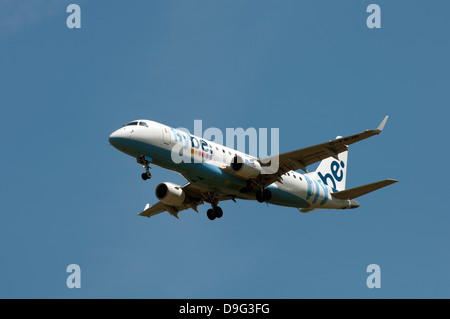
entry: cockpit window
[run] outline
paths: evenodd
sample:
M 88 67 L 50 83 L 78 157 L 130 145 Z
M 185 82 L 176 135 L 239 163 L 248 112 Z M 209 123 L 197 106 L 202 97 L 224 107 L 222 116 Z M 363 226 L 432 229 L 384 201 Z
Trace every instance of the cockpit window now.
M 133 121 L 135 122 L 131 122 L 129 123 L 124 125 L 124 127 L 127 126 L 134 125 L 138 125 L 138 121 Z
M 143 122 L 139 122 L 140 127 L 141 126 L 148 127 L 147 123 Z

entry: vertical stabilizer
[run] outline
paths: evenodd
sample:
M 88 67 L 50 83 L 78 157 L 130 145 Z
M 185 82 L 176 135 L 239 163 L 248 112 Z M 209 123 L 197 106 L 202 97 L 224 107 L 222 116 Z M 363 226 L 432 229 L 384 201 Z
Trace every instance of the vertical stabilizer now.
M 348 150 L 338 154 L 327 158 L 321 161 L 318 167 L 314 172 L 310 173 L 310 177 L 321 180 L 324 184 L 329 186 L 335 190 L 333 191 L 340 191 L 345 190 L 346 180 L 347 163 L 348 155 Z

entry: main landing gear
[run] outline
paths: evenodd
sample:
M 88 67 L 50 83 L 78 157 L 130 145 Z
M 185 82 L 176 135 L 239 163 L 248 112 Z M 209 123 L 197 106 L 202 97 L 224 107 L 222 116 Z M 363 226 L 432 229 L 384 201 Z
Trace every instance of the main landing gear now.
M 150 162 L 145 160 L 145 159 L 143 156 L 139 158 L 138 157 L 137 161 L 140 165 L 141 163 L 146 172 L 141 174 L 141 176 L 144 181 L 151 178 L 152 176 L 150 172 L 149 171 L 150 168 L 149 165 Z
M 210 220 L 214 220 L 216 218 L 221 218 L 223 215 L 223 213 L 222 209 L 218 206 L 213 206 L 212 208 L 207 210 L 207 216 Z
M 246 186 L 239 191 L 242 193 L 247 193 L 254 189 L 255 186 L 258 190 L 259 189 L 256 193 L 256 200 L 261 203 L 269 201 L 272 197 L 271 191 L 268 189 L 264 188 L 256 182 L 253 180 L 249 179 Z
M 272 196 L 271 191 L 268 189 L 262 189 L 256 192 L 256 197 L 257 201 L 261 203 L 266 202 L 270 200 Z
M 211 193 L 209 193 L 210 199 L 207 201 L 211 203 L 212 208 L 207 210 L 207 215 L 208 219 L 213 220 L 217 218 L 221 218 L 223 216 L 223 212 L 221 208 L 218 205 L 219 200 L 218 199 L 215 194 Z

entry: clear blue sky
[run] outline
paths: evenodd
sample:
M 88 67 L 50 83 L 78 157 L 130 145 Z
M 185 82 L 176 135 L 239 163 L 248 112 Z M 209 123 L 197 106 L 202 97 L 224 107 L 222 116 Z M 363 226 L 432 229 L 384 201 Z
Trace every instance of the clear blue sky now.
M 450 3 L 446 1 L 265 1 L 261 0 L 209 1 L 106 1 L 6 0 L 0 2 L 0 112 L 3 131 L 0 188 L 0 298 L 416 298 L 450 298 L 449 208 L 446 201 L 449 151 L 447 138 L 450 92 L 450 50 L 448 18 Z M 293 150 L 376 127 L 386 114 L 391 115 L 383 134 L 350 147 L 347 186 L 354 187 L 390 177 L 401 182 L 360 198 L 361 207 L 351 211 L 327 211 L 302 214 L 294 209 L 243 201 L 223 203 L 224 218 L 213 222 L 207 219 L 204 205 L 198 215 L 192 211 L 182 212 L 180 221 L 165 213 L 148 220 L 137 215 L 147 202 L 155 203 L 154 189 L 159 182 L 185 183 L 180 175 L 155 167 L 151 182 L 140 180 L 141 166 L 109 145 L 107 136 L 125 122 L 141 117 L 192 130 L 195 119 L 201 119 L 206 127 L 280 128 L 280 152 Z M 381 5 L 381 30 L 366 28 L 366 7 L 372 2 Z M 68 29 L 66 8 L 72 2 L 81 6 L 82 29 Z M 66 288 L 66 267 L 73 263 L 81 266 L 81 289 Z M 366 288 L 366 266 L 377 263 L 381 268 L 381 289 Z

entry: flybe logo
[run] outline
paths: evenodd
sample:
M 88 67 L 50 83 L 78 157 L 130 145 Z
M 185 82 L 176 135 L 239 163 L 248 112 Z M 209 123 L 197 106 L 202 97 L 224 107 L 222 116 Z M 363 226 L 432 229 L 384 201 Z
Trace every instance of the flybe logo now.
M 318 175 L 324 184 L 329 186 L 332 187 L 335 192 L 337 187 L 336 182 L 340 182 L 343 180 L 344 176 L 344 171 L 342 170 L 345 166 L 345 164 L 343 161 L 337 162 L 339 161 L 333 161 L 330 165 L 330 169 L 331 173 L 328 173 L 324 175 L 320 172 L 318 172 Z M 331 184 L 328 184 L 330 180 Z
M 203 139 L 198 139 L 197 137 L 193 136 L 188 133 L 183 132 L 173 128 L 170 128 L 173 134 L 174 138 L 175 146 L 179 143 L 182 145 L 183 149 L 187 149 L 190 147 L 191 149 L 190 153 L 209 159 L 212 159 L 212 155 L 214 154 L 213 148 L 208 142 Z
M 324 193 L 324 198 L 321 200 L 320 205 L 324 205 L 327 201 L 329 196 L 327 187 L 320 181 L 318 180 L 311 180 L 309 177 L 305 176 L 308 186 L 306 200 L 309 200 L 314 194 L 314 197 L 312 203 L 315 204 L 319 198 L 320 194 L 320 189 L 323 189 Z M 315 185 L 315 187 L 312 186 Z

